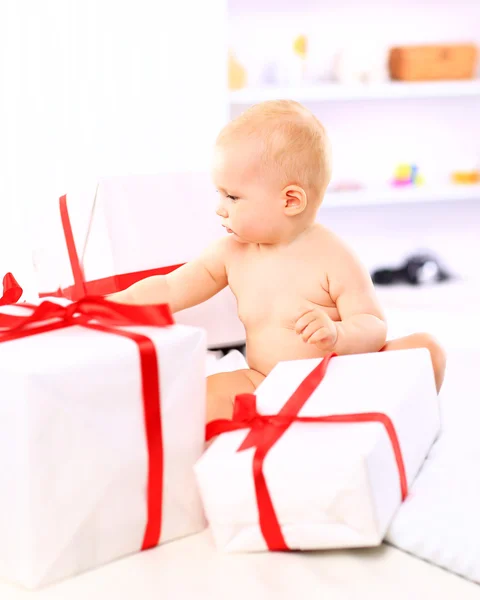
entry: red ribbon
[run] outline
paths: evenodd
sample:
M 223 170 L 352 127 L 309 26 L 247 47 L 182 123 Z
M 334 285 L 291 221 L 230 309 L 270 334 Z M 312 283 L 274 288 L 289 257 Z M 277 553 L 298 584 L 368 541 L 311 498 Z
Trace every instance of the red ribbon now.
M 170 310 L 167 305 L 146 306 L 130 306 L 114 303 L 100 297 L 85 297 L 80 301 L 64 307 L 48 301 L 43 302 L 38 306 L 24 305 L 33 310 L 28 316 L 0 314 L 0 343 L 23 338 L 76 325 L 127 338 L 136 343 L 140 357 L 143 405 L 148 457 L 147 509 L 147 521 L 142 544 L 142 551 L 155 546 L 159 543 L 161 534 L 163 493 L 163 449 L 160 402 L 158 359 L 154 344 L 147 336 L 130 331 L 115 329 L 119 326 L 147 326 L 166 327 L 174 323 Z
M 335 354 L 325 357 L 322 361 L 303 381 L 277 415 L 260 415 L 256 409 L 256 397 L 252 394 L 238 395 L 235 400 L 233 420 L 222 419 L 211 422 L 207 425 L 206 434 L 207 441 L 213 437 L 226 432 L 248 428 L 251 430 L 237 451 L 254 447 L 253 471 L 260 529 L 269 550 L 289 550 L 284 538 L 273 504 L 263 472 L 263 464 L 267 453 L 293 423 L 366 423 L 377 422 L 384 426 L 391 442 L 399 474 L 402 501 L 407 497 L 408 488 L 404 462 L 398 437 L 392 421 L 386 414 L 375 412 L 369 413 L 347 414 L 312 417 L 301 417 L 297 414 L 324 378 L 329 362 Z
M 3 294 L 0 298 L 0 306 L 14 303 L 18 301 L 21 297 L 23 293 L 23 290 L 15 279 L 13 275 L 9 272 L 4 276 L 3 281 Z
M 41 298 L 46 297 L 60 297 L 67 298 L 71 300 L 78 300 L 87 295 L 101 296 L 124 290 L 139 281 L 148 277 L 156 275 L 165 275 L 179 268 L 182 264 L 173 265 L 128 273 L 119 274 L 90 281 L 85 281 L 84 273 L 80 261 L 74 239 L 73 232 L 67 206 L 67 197 L 65 195 L 60 198 L 59 203 L 61 220 L 68 254 L 74 280 L 74 285 L 69 287 L 52 292 L 43 292 L 39 294 Z

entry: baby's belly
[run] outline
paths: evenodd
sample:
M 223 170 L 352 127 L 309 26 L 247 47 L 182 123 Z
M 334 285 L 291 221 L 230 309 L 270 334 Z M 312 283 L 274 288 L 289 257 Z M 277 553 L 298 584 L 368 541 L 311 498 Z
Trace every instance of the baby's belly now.
M 296 334 L 294 330 L 285 328 L 269 326 L 252 329 L 247 329 L 247 360 L 249 367 L 265 375 L 269 373 L 278 362 L 288 360 L 292 360 L 310 358 L 319 358 L 325 355 L 325 352 L 320 351 L 314 344 L 308 344 L 304 342 L 300 335 Z

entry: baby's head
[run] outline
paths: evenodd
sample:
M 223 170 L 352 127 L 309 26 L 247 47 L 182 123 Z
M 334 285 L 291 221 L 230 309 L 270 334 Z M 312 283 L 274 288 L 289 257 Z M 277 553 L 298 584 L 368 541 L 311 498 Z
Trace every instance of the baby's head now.
M 281 100 L 261 103 L 253 106 L 227 125 L 218 136 L 214 156 L 213 178 L 221 197 L 217 213 L 222 219 L 223 225 L 241 241 L 266 244 L 279 243 L 292 239 L 313 223 L 331 176 L 330 146 L 325 130 L 317 118 L 303 106 L 293 101 Z

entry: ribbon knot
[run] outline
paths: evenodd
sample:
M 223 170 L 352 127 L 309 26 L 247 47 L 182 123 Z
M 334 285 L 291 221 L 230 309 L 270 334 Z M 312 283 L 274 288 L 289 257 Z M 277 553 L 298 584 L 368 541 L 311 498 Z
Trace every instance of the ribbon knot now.
M 232 420 L 240 426 L 255 429 L 263 428 L 268 425 L 277 426 L 282 422 L 278 415 L 265 415 L 258 413 L 256 403 L 256 396 L 253 394 L 240 394 L 235 397 L 233 416 Z

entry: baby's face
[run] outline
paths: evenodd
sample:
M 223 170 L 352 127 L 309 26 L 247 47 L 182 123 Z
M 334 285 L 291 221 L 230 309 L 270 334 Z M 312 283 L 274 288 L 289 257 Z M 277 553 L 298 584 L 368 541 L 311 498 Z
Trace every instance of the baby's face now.
M 215 149 L 213 171 L 213 180 L 220 196 L 217 212 L 227 232 L 232 235 L 239 241 L 247 243 L 274 243 L 281 233 L 284 226 L 285 217 L 280 196 L 281 189 L 274 184 L 273 177 L 266 176 L 259 160 L 261 150 L 255 141 L 240 141 L 236 143 L 232 142 L 226 146 L 220 146 Z

